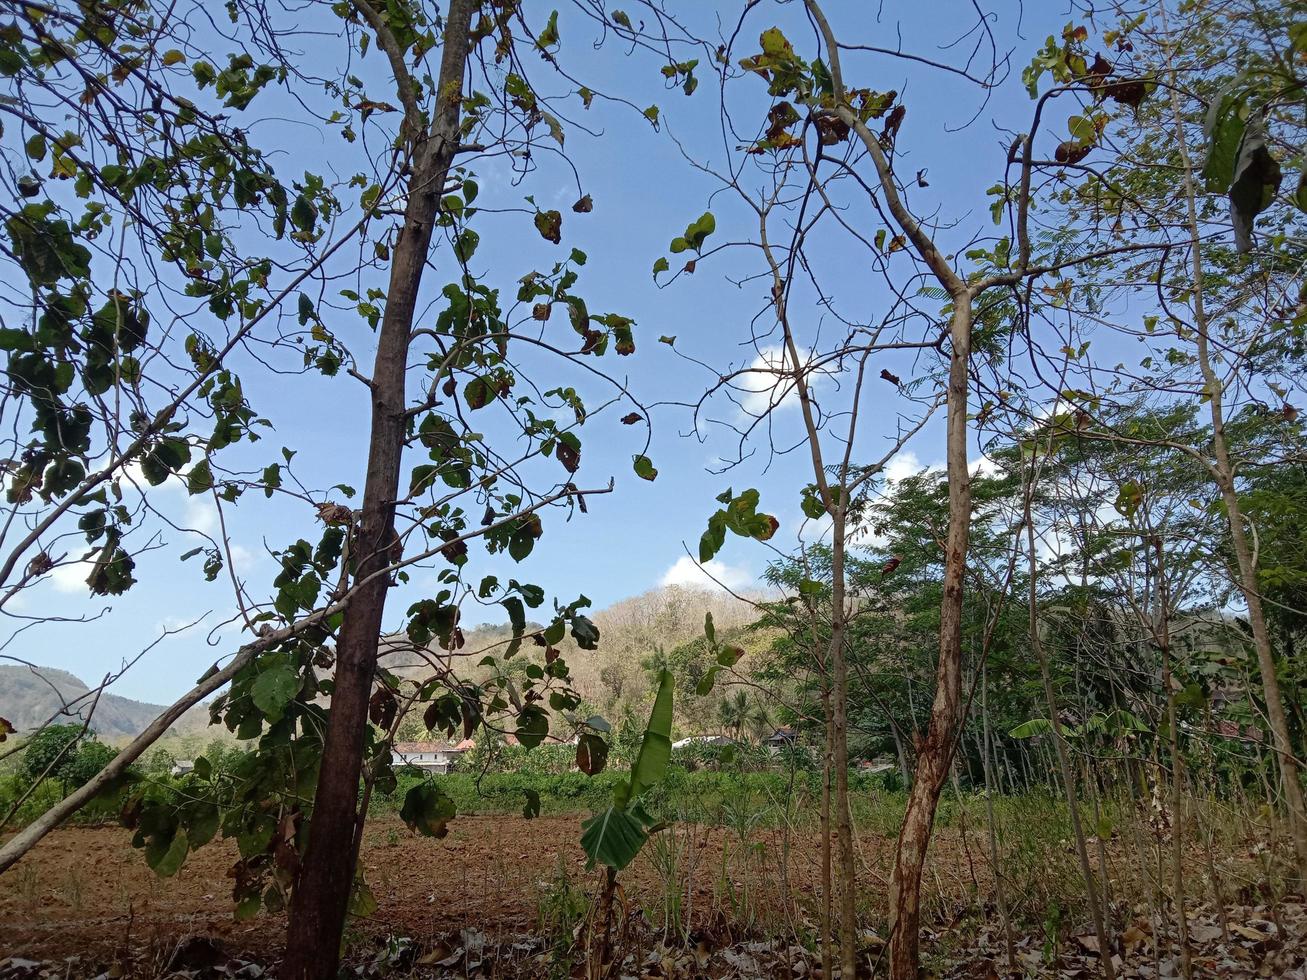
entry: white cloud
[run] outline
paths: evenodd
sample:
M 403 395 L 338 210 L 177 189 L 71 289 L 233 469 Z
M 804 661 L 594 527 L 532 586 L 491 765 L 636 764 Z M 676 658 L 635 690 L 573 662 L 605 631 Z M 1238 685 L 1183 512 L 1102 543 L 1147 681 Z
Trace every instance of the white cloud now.
M 919 473 L 923 470 L 930 468 L 922 463 L 916 453 L 910 450 L 898 452 L 886 465 L 883 472 L 886 483 L 896 483 Z
M 57 592 L 66 594 L 87 593 L 87 579 L 94 567 L 93 563 L 80 560 L 69 560 L 55 567 L 49 574 L 49 580 Z
M 262 554 L 239 544 L 233 543 L 230 547 L 231 559 L 236 570 L 240 572 L 248 572 L 259 560 Z
M 978 458 L 971 460 L 973 475 L 981 477 L 991 477 L 1000 474 L 1000 468 L 998 464 L 986 454 L 981 453 Z
M 209 536 L 215 536 L 219 530 L 219 515 L 216 507 L 211 500 L 204 496 L 186 497 L 184 510 L 178 523 L 184 528 L 198 531 Z
M 798 404 L 797 392 L 792 378 L 793 366 L 783 348 L 777 345 L 762 348 L 742 374 L 737 375 L 731 382 L 742 411 L 754 416 L 759 416 L 770 410 Z M 809 386 L 815 386 L 826 376 L 835 373 L 828 366 L 811 370 L 808 377 Z M 813 358 L 812 351 L 799 351 L 800 357 L 807 361 Z
M 714 559 L 700 565 L 684 554 L 664 574 L 660 582 L 663 587 L 672 585 L 711 590 L 725 588 L 738 591 L 756 584 L 756 578 L 743 566 L 733 566 Z
M 781 372 L 787 363 L 783 352 L 778 346 L 764 349 L 749 365 L 746 372 L 735 379 L 734 384 L 738 390 L 741 409 L 752 415 L 760 415 L 769 409 L 794 400 L 792 386 L 788 386 L 788 391 L 778 389 L 782 384 Z

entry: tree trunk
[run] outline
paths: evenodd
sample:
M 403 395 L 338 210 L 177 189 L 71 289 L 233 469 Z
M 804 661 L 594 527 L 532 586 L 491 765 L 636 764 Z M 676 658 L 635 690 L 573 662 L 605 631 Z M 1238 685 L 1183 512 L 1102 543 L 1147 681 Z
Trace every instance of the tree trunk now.
M 961 668 L 963 593 L 971 511 L 971 495 L 967 453 L 967 415 L 971 321 L 971 295 L 964 289 L 953 296 L 955 306 L 950 329 L 952 347 L 948 386 L 946 448 L 949 508 L 936 686 L 927 733 L 917 754 L 917 769 L 899 836 L 890 885 L 891 928 L 890 973 L 892 980 L 916 980 L 919 963 L 920 881 L 940 794 L 947 777 L 961 711 Z
M 1042 643 L 1037 602 L 1038 576 L 1037 554 L 1031 507 L 1035 475 L 1032 461 L 1030 483 L 1026 490 L 1024 519 L 1028 546 L 1029 574 L 1028 613 L 1029 642 L 1038 662 L 1046 704 L 1052 729 L 1057 761 L 1074 836 L 1077 858 L 1085 885 L 1098 948 L 1101 969 L 1106 980 L 1113 980 L 1115 975 L 1112 960 L 1112 952 L 1095 875 L 1089 859 L 1086 838 L 1081 817 L 1076 781 L 1060 720 L 1056 694 L 1047 653 Z
M 987 667 L 981 666 L 981 706 L 983 741 L 982 746 L 982 767 L 984 779 L 989 852 L 994 882 L 996 902 L 1004 935 L 1008 969 L 1009 973 L 1019 973 L 1016 955 L 1014 934 L 1006 898 L 1004 879 L 997 842 L 997 828 L 993 804 L 993 782 L 991 778 L 991 762 L 992 740 L 988 708 Z
M 1171 645 L 1169 623 L 1169 590 L 1163 541 L 1159 535 L 1152 542 L 1156 554 L 1159 628 L 1157 638 L 1161 657 L 1162 685 L 1165 692 L 1168 730 L 1168 744 L 1172 766 L 1172 885 L 1181 961 L 1181 971 L 1186 980 L 1192 980 L 1193 973 L 1184 884 L 1184 863 L 1183 762 L 1180 752 L 1177 708 L 1171 666 Z
M 1192 301 L 1197 353 L 1212 421 L 1212 442 L 1215 464 L 1211 469 L 1227 513 L 1231 541 L 1239 572 L 1239 585 L 1246 603 L 1274 747 L 1286 799 L 1299 881 L 1307 881 L 1307 804 L 1304 799 L 1298 762 L 1294 753 L 1258 583 L 1257 566 L 1244 529 L 1242 510 L 1235 483 L 1236 472 L 1230 457 L 1224 418 L 1224 385 L 1213 366 L 1210 350 L 1209 325 L 1204 303 L 1204 272 L 1201 251 L 1201 230 L 1197 211 L 1195 179 L 1177 94 L 1173 89 L 1170 97 L 1176 128 L 1176 140 L 1184 169 L 1192 280 Z
M 416 137 L 403 226 L 395 247 L 371 384 L 372 422 L 362 510 L 355 532 L 356 579 L 363 583 L 351 602 L 339 635 L 334 689 L 305 854 L 291 902 L 286 959 L 281 976 L 298 980 L 334 979 L 356 864 L 355 837 L 359 783 L 370 696 L 390 575 L 378 574 L 393 562 L 396 540 L 394 517 L 405 437 L 406 373 L 413 318 L 442 192 L 458 143 L 458 125 L 463 76 L 469 52 L 469 26 L 474 0 L 452 0 L 446 21 L 435 121 L 431 133 Z
M 822 942 L 821 950 L 823 977 L 831 977 L 833 961 L 832 952 L 833 943 L 832 926 L 832 870 L 830 830 L 832 762 L 833 756 L 833 731 L 831 697 L 828 682 L 824 680 L 825 688 L 823 695 L 826 736 L 823 756 L 821 809 L 820 816 L 822 878 L 822 910 L 821 914 Z
M 844 645 L 846 623 L 844 567 L 845 551 L 845 520 L 847 513 L 847 490 L 842 486 L 833 491 L 838 497 L 838 512 L 832 524 L 832 618 L 831 659 L 834 689 L 832 719 L 833 762 L 835 782 L 835 811 L 839 866 L 841 977 L 853 980 L 857 977 L 856 869 L 852 837 L 852 824 L 848 780 L 849 768 L 847 734 L 848 694 L 847 661 Z
M 899 729 L 898 725 L 891 723 L 890 730 L 895 746 L 900 770 L 903 780 L 904 789 L 910 789 L 913 783 L 913 774 L 912 767 L 909 761 L 904 741 Z

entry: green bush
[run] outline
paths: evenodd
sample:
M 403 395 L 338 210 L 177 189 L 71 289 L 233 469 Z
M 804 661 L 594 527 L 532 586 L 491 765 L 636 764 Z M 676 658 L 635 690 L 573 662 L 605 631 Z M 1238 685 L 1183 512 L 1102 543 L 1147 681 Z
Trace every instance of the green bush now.
M 576 771 L 457 772 L 431 777 L 414 769 L 399 769 L 394 792 L 373 794 L 369 809 L 372 814 L 397 813 L 409 789 L 429 778 L 436 780 L 441 789 L 455 801 L 459 814 L 521 812 L 529 790 L 539 795 L 542 814 L 581 813 L 603 809 L 610 802 L 613 787 L 624 778 L 620 771 L 609 770 L 592 777 Z M 722 771 L 703 769 L 689 770 L 675 763 L 670 766 L 666 777 L 650 794 L 647 807 L 656 818 L 724 823 L 726 808 L 747 809 L 762 813 L 764 823 L 776 823 L 789 800 L 811 801 L 809 806 L 797 808 L 802 818 L 805 808 L 815 820 L 821 792 L 820 773 L 809 770 Z M 887 792 L 883 775 L 849 774 L 857 810 L 884 809 Z M 895 809 L 902 814 L 901 794 Z

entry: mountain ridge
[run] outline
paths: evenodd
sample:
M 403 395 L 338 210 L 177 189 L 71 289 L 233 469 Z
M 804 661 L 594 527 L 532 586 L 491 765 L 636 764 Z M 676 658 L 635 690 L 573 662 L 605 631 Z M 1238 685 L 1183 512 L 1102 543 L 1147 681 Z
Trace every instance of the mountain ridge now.
M 647 682 L 637 665 L 640 657 L 661 648 L 675 646 L 702 634 L 704 614 L 711 611 L 720 630 L 742 625 L 756 616 L 751 606 L 723 592 L 669 584 L 623 599 L 591 614 L 602 635 L 598 651 L 579 651 L 569 639 L 562 645 L 572 661 L 578 686 L 584 693 L 622 700 L 640 697 Z M 49 722 L 81 724 L 93 700 L 91 686 L 74 674 L 56 667 L 0 665 L 0 716 L 8 719 L 21 736 Z M 91 714 L 90 728 L 107 741 L 132 738 L 168 707 L 104 691 Z M 430 661 L 400 649 L 397 640 L 382 636 L 380 666 L 411 680 L 421 680 L 434 674 Z M 512 630 L 506 625 L 482 623 L 467 630 L 467 651 L 508 642 Z M 186 735 L 208 728 L 208 703 L 200 703 L 184 714 L 169 732 Z

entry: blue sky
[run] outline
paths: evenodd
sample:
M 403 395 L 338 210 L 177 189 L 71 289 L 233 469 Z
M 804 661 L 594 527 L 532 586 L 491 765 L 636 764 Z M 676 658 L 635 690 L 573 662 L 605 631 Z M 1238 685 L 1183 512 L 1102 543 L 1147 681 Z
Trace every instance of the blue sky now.
M 521 188 L 500 161 L 475 164 L 485 207 L 522 208 L 525 193 L 564 213 L 563 246 L 545 243 L 523 213 L 484 214 L 476 226 L 483 240 L 472 266 L 510 297 L 518 277 L 580 248 L 590 256 L 578 286 L 593 313 L 621 312 L 637 320 L 635 356 L 604 358 L 645 402 L 692 401 L 714 380 L 656 340 L 674 334 L 679 351 L 722 369 L 747 366 L 760 354 L 750 339 L 749 320 L 766 301 L 766 285 L 729 281 L 760 270 L 757 255 L 743 249 L 726 252 L 664 289 L 656 288 L 649 269 L 689 221 L 711 206 L 719 225 L 713 241 L 743 241 L 756 234 L 744 209 L 704 176 L 686 167 L 672 137 L 713 166 L 727 165 L 713 80 L 705 76 L 693 98 L 665 87 L 656 60 L 626 53 L 614 39 L 595 52 L 593 26 L 565 10 L 560 18 L 561 59 L 596 90 L 620 92 L 638 106 L 657 103 L 664 125 L 658 132 L 628 108 L 597 100 L 587 112 L 575 97 L 560 103 L 568 117 L 603 135 L 593 137 L 568 123 L 566 149 L 595 205 L 592 214 L 573 214 L 576 186 L 559 160 L 548 158 Z M 471 580 L 489 572 L 537 583 L 565 602 L 584 592 L 598 608 L 669 581 L 690 582 L 698 575 L 687 560 L 722 489 L 756 486 L 782 526 L 778 541 L 791 543 L 801 521 L 798 490 L 813 478 L 805 454 L 770 457 L 765 448 L 728 474 L 712 474 L 737 448 L 721 429 L 692 434 L 689 413 L 670 405 L 655 411 L 651 456 L 660 473 L 652 484 L 633 476 L 630 456 L 642 449 L 643 428 L 617 425 L 624 408 L 585 427 L 580 486 L 616 485 L 613 494 L 590 498 L 590 513 L 567 522 L 551 515 L 535 552 L 519 567 L 472 549 Z M 171 700 L 239 641 L 236 628 L 217 628 L 233 611 L 229 582 L 205 583 L 196 562 L 178 563 L 194 536 L 164 527 L 161 548 L 139 558 L 138 586 L 113 601 L 90 599 L 71 569 L 24 597 L 23 613 L 101 616 L 93 623 L 49 623 L 13 638 L 5 652 L 72 671 L 91 683 L 169 628 L 199 618 L 203 625 L 164 640 L 114 687 L 119 694 L 154 701 Z M 1000 4 L 994 31 L 1003 50 L 1014 48 L 1012 72 L 983 109 L 976 87 L 895 58 L 846 56 L 848 83 L 900 91 L 909 109 L 899 140 L 901 174 L 926 168 L 929 187 L 910 192 L 913 209 L 959 222 L 944 238 L 964 243 L 974 232 L 992 233 L 984 190 L 1001 178 L 1008 140 L 999 132 L 1026 129 L 1032 105 L 1019 80 L 1020 65 L 1065 20 L 1059 4 L 1026 4 L 1023 38 L 1017 35 L 1017 6 Z M 368 418 L 363 386 L 348 378 L 269 376 L 248 362 L 240 365 L 250 399 L 276 426 L 249 461 L 271 462 L 282 444 L 298 450 L 295 467 L 308 486 L 362 485 Z M 901 32 L 903 48 L 957 63 L 961 48 L 939 51 L 942 31 L 971 21 L 969 1 L 886 3 L 878 23 L 875 3 L 830 3 L 829 15 L 844 38 L 891 47 Z M 264 596 L 276 568 L 265 552 L 301 536 L 314 540 L 318 528 L 304 504 L 252 494 L 222 515 L 238 548 L 235 565 L 255 596 Z M 287 176 L 326 170 L 345 180 L 359 165 L 358 151 L 333 132 L 299 122 L 293 102 L 274 94 L 252 138 L 281 146 L 276 165 Z M 860 255 L 834 237 L 813 244 L 840 307 L 870 321 L 887 305 L 882 286 Z M 901 406 L 892 387 L 879 383 L 867 389 L 858 456 L 879 457 Z M 736 52 L 753 53 L 761 30 L 781 23 L 805 57 L 815 52 L 796 5 L 761 5 L 749 17 Z M 759 544 L 732 538 L 715 566 L 731 585 L 748 587 L 772 555 Z M 217 515 L 211 504 L 172 486 L 159 490 L 158 507 L 182 525 L 214 532 Z M 408 603 L 432 592 L 435 573 L 418 571 L 411 586 L 391 594 L 386 626 L 396 628 Z M 933 422 L 915 440 L 899 469 L 940 460 L 942 426 Z M 344 318 L 329 322 L 367 366 L 373 354 L 368 330 Z M 777 443 L 792 443 L 799 434 L 797 412 L 787 404 L 777 412 Z M 716 35 L 714 5 L 686 5 L 697 32 Z M 447 249 L 424 281 L 429 298 L 453 275 Z M 738 81 L 744 104 L 766 107 L 760 82 Z M 593 405 L 601 388 L 575 374 L 568 377 Z M 535 78 L 547 94 L 567 91 L 539 65 Z M 796 308 L 805 331 L 822 327 L 821 312 Z M 908 358 L 875 361 L 911 378 L 914 368 Z M 739 4 L 717 5 L 723 23 L 733 23 Z M 550 327 L 558 337 L 570 334 L 559 311 Z M 719 402 L 715 416 L 737 419 L 736 408 Z M 527 14 L 542 25 L 548 6 Z

